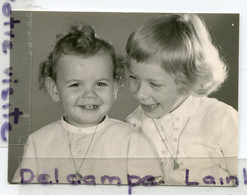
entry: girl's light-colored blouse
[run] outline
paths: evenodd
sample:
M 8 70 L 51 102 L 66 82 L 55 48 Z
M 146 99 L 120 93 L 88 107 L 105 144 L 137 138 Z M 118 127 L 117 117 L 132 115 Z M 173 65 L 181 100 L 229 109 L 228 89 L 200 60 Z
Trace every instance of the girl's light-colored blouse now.
M 138 176 L 142 178 L 147 175 L 157 176 L 161 177 L 162 175 L 159 161 L 154 158 L 146 159 L 147 156 L 156 156 L 154 147 L 153 150 L 145 137 L 134 131 L 132 126 L 117 120 L 110 118 L 106 116 L 103 122 L 96 126 L 85 128 L 79 128 L 66 123 L 63 118 L 60 120 L 45 126 L 39 130 L 30 135 L 24 149 L 24 154 L 20 165 L 13 178 L 13 182 L 21 183 L 21 180 L 27 182 L 29 179 L 31 183 L 49 182 L 56 183 L 70 183 L 71 179 L 68 179 L 68 176 L 76 173 L 75 166 L 77 170 L 81 167 L 79 171 L 85 180 L 95 181 L 96 184 L 107 184 L 111 183 L 116 184 L 120 181 L 120 184 L 128 184 L 127 174 Z M 21 179 L 20 170 L 26 170 Z M 35 175 L 31 182 L 31 171 Z M 91 139 L 95 131 L 95 137 Z M 83 163 L 86 152 L 87 155 Z M 91 146 L 89 147 L 91 140 L 92 140 Z
M 162 158 L 164 173 L 165 171 L 165 180 L 166 184 L 175 185 L 185 185 L 186 177 L 191 181 L 197 181 L 201 185 L 205 185 L 210 178 L 210 182 L 214 180 L 216 184 L 210 185 L 232 185 L 232 182 L 226 182 L 228 175 L 237 176 L 238 139 L 238 112 L 230 106 L 213 98 L 203 97 L 196 97 L 191 95 L 186 99 L 182 105 L 175 110 L 161 118 L 152 120 L 151 118 L 146 117 L 140 105 L 127 119 L 127 122 L 131 124 L 139 130 L 142 134 L 146 136 L 156 149 L 160 158 Z M 174 161 L 180 165 L 174 169 Z M 210 175 L 211 177 L 205 177 Z

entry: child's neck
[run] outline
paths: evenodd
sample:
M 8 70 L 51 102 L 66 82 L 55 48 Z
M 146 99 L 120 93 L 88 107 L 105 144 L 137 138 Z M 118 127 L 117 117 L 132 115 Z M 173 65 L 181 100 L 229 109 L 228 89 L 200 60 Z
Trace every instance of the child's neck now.
M 66 115 L 64 115 L 64 121 L 73 126 L 80 128 L 88 128 L 96 126 L 103 122 L 105 120 L 106 116 L 105 116 L 101 119 L 99 123 L 93 124 L 76 124 L 76 125 L 69 122 L 69 121 Z
M 183 96 L 177 100 L 177 101 L 174 105 L 169 113 L 173 112 L 175 110 L 181 106 L 185 101 L 187 99 L 188 95 L 184 96 Z

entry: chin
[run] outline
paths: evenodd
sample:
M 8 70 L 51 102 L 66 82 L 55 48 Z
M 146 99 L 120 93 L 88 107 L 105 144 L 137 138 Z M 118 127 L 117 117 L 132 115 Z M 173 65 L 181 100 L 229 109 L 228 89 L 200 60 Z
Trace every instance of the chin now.
M 159 112 L 156 110 L 157 111 L 149 112 L 145 112 L 144 110 L 145 115 L 149 118 L 156 119 L 163 117 L 165 115 L 170 114 L 168 113 L 163 113 Z
M 150 118 L 155 119 L 156 118 L 160 118 L 160 115 L 158 115 L 154 113 L 150 113 L 144 112 L 147 117 Z
M 103 116 L 99 116 L 101 117 L 97 116 L 96 118 L 96 116 L 88 118 L 88 121 L 87 119 L 88 123 L 98 125 L 96 124 L 100 124 L 103 120 L 105 115 Z

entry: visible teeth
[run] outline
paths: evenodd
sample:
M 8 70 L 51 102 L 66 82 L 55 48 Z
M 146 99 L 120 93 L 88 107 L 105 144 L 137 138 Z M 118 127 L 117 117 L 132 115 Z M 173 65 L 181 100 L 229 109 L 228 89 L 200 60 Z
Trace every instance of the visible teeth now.
M 153 108 L 157 106 L 159 104 L 155 104 L 151 105 L 151 108 Z
M 82 105 L 82 108 L 90 110 L 97 108 L 97 105 Z
M 146 105 L 148 104 L 142 104 L 146 107 L 154 108 L 159 104 L 152 104 Z

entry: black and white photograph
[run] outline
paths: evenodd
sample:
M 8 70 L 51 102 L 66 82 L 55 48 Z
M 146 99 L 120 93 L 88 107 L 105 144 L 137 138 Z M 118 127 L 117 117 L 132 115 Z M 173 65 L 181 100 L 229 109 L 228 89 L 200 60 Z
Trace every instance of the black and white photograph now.
M 13 31 L 15 37 L 11 39 L 13 44 L 10 54 L 10 63 L 11 71 L 17 80 L 10 84 L 16 95 L 10 96 L 10 104 L 18 108 L 18 119 L 9 134 L 8 159 L 8 182 L 12 184 L 66 184 L 101 185 L 188 186 L 238 186 L 238 88 L 239 66 L 239 14 L 227 13 L 150 13 L 70 12 L 14 11 L 10 14 L 21 21 L 22 25 L 16 25 Z M 13 121 L 13 115 L 9 115 L 9 120 Z

